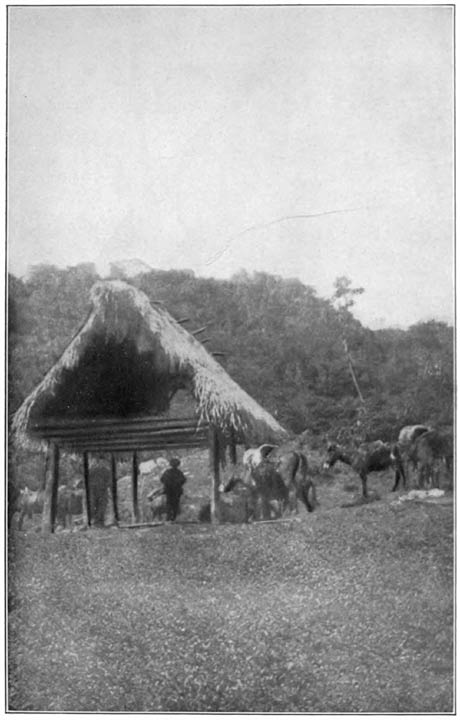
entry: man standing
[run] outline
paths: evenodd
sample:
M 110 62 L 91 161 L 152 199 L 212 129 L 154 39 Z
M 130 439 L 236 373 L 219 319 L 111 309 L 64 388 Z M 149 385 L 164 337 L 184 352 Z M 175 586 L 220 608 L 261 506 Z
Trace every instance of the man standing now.
M 170 460 L 170 466 L 163 474 L 160 479 L 160 481 L 163 485 L 166 496 L 166 510 L 167 520 L 174 521 L 178 515 L 180 500 L 183 490 L 183 486 L 186 481 L 185 475 L 179 469 L 180 461 L 177 457 Z

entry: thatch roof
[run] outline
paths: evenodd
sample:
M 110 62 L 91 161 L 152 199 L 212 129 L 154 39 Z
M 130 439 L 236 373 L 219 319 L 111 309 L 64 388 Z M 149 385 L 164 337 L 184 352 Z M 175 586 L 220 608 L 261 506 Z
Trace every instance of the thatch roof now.
M 123 419 L 126 423 L 132 417 L 160 417 L 167 412 L 171 399 L 177 390 L 185 388 L 194 396 L 197 420 L 217 426 L 225 433 L 232 431 L 237 442 L 252 444 L 281 441 L 288 436 L 284 428 L 234 381 L 196 338 L 187 331 L 159 304 L 152 306 L 144 293 L 124 282 L 119 280 L 98 282 L 90 291 L 93 307 L 86 322 L 42 381 L 25 400 L 14 416 L 13 429 L 16 439 L 23 443 L 29 441 L 31 428 L 38 423 L 53 419 L 61 421 L 89 420 L 102 417 Z

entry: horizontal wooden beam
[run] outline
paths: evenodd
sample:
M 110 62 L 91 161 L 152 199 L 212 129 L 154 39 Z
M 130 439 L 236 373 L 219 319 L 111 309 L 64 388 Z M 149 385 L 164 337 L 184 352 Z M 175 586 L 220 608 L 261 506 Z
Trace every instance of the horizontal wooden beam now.
M 112 428 L 70 428 L 48 429 L 35 433 L 41 437 L 52 440 L 67 439 L 75 440 L 96 439 L 114 439 L 112 440 L 127 438 L 141 439 L 156 438 L 165 438 L 179 436 L 192 437 L 198 434 L 207 432 L 207 428 L 192 426 L 194 427 L 167 427 L 155 429 L 135 425 L 131 426 Z
M 174 449 L 198 447 L 207 447 L 208 443 L 207 438 L 204 438 L 193 441 L 162 443 L 126 443 L 121 442 L 117 443 L 99 442 L 95 441 L 92 443 L 79 443 L 63 442 L 58 444 L 61 448 L 80 452 L 85 451 L 92 452 L 123 452 L 146 451 L 165 451 L 169 449 Z
M 134 423 L 141 425 L 159 426 L 177 424 L 192 426 L 198 424 L 199 420 L 197 416 L 168 418 L 169 417 L 133 416 L 135 417 L 117 418 L 112 417 L 106 418 L 102 417 L 94 418 L 55 418 L 43 419 L 30 424 L 30 430 L 39 429 L 69 427 L 76 428 L 81 427 L 88 428 L 92 428 L 108 426 L 120 426 L 131 425 Z
M 175 442 L 194 442 L 207 437 L 207 431 L 204 432 L 184 434 L 176 433 L 178 434 L 138 435 L 124 435 L 110 436 L 87 435 L 79 437 L 71 436 L 56 438 L 56 442 L 65 442 L 80 445 L 91 443 L 111 444 L 124 443 L 129 445 L 144 444 L 161 444 Z

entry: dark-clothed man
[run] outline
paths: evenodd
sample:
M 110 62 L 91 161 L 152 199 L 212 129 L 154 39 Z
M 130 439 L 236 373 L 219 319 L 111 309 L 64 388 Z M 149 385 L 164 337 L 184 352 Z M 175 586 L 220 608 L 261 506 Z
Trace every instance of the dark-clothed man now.
M 186 481 L 185 476 L 179 468 L 180 461 L 177 457 L 170 460 L 170 467 L 161 475 L 160 482 L 163 484 L 166 497 L 166 512 L 167 520 L 174 521 L 179 513 L 180 498 L 183 491 L 183 486 Z

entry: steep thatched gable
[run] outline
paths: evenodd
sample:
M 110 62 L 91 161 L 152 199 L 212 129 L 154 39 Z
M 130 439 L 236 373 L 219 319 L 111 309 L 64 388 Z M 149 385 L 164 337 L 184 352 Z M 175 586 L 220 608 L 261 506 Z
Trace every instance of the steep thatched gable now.
M 41 382 L 22 404 L 14 417 L 13 429 L 18 440 L 23 442 L 29 437 L 32 426 L 55 419 L 71 422 L 101 418 L 115 418 L 127 420 L 131 418 L 160 417 L 165 414 L 175 393 L 182 388 L 188 390 L 195 400 L 197 420 L 213 424 L 225 432 L 232 431 L 237 441 L 252 444 L 281 441 L 286 438 L 286 430 L 232 379 L 196 338 L 188 332 L 160 305 L 152 306 L 144 293 L 122 281 L 104 281 L 96 284 L 91 291 L 93 308 L 85 324 Z

